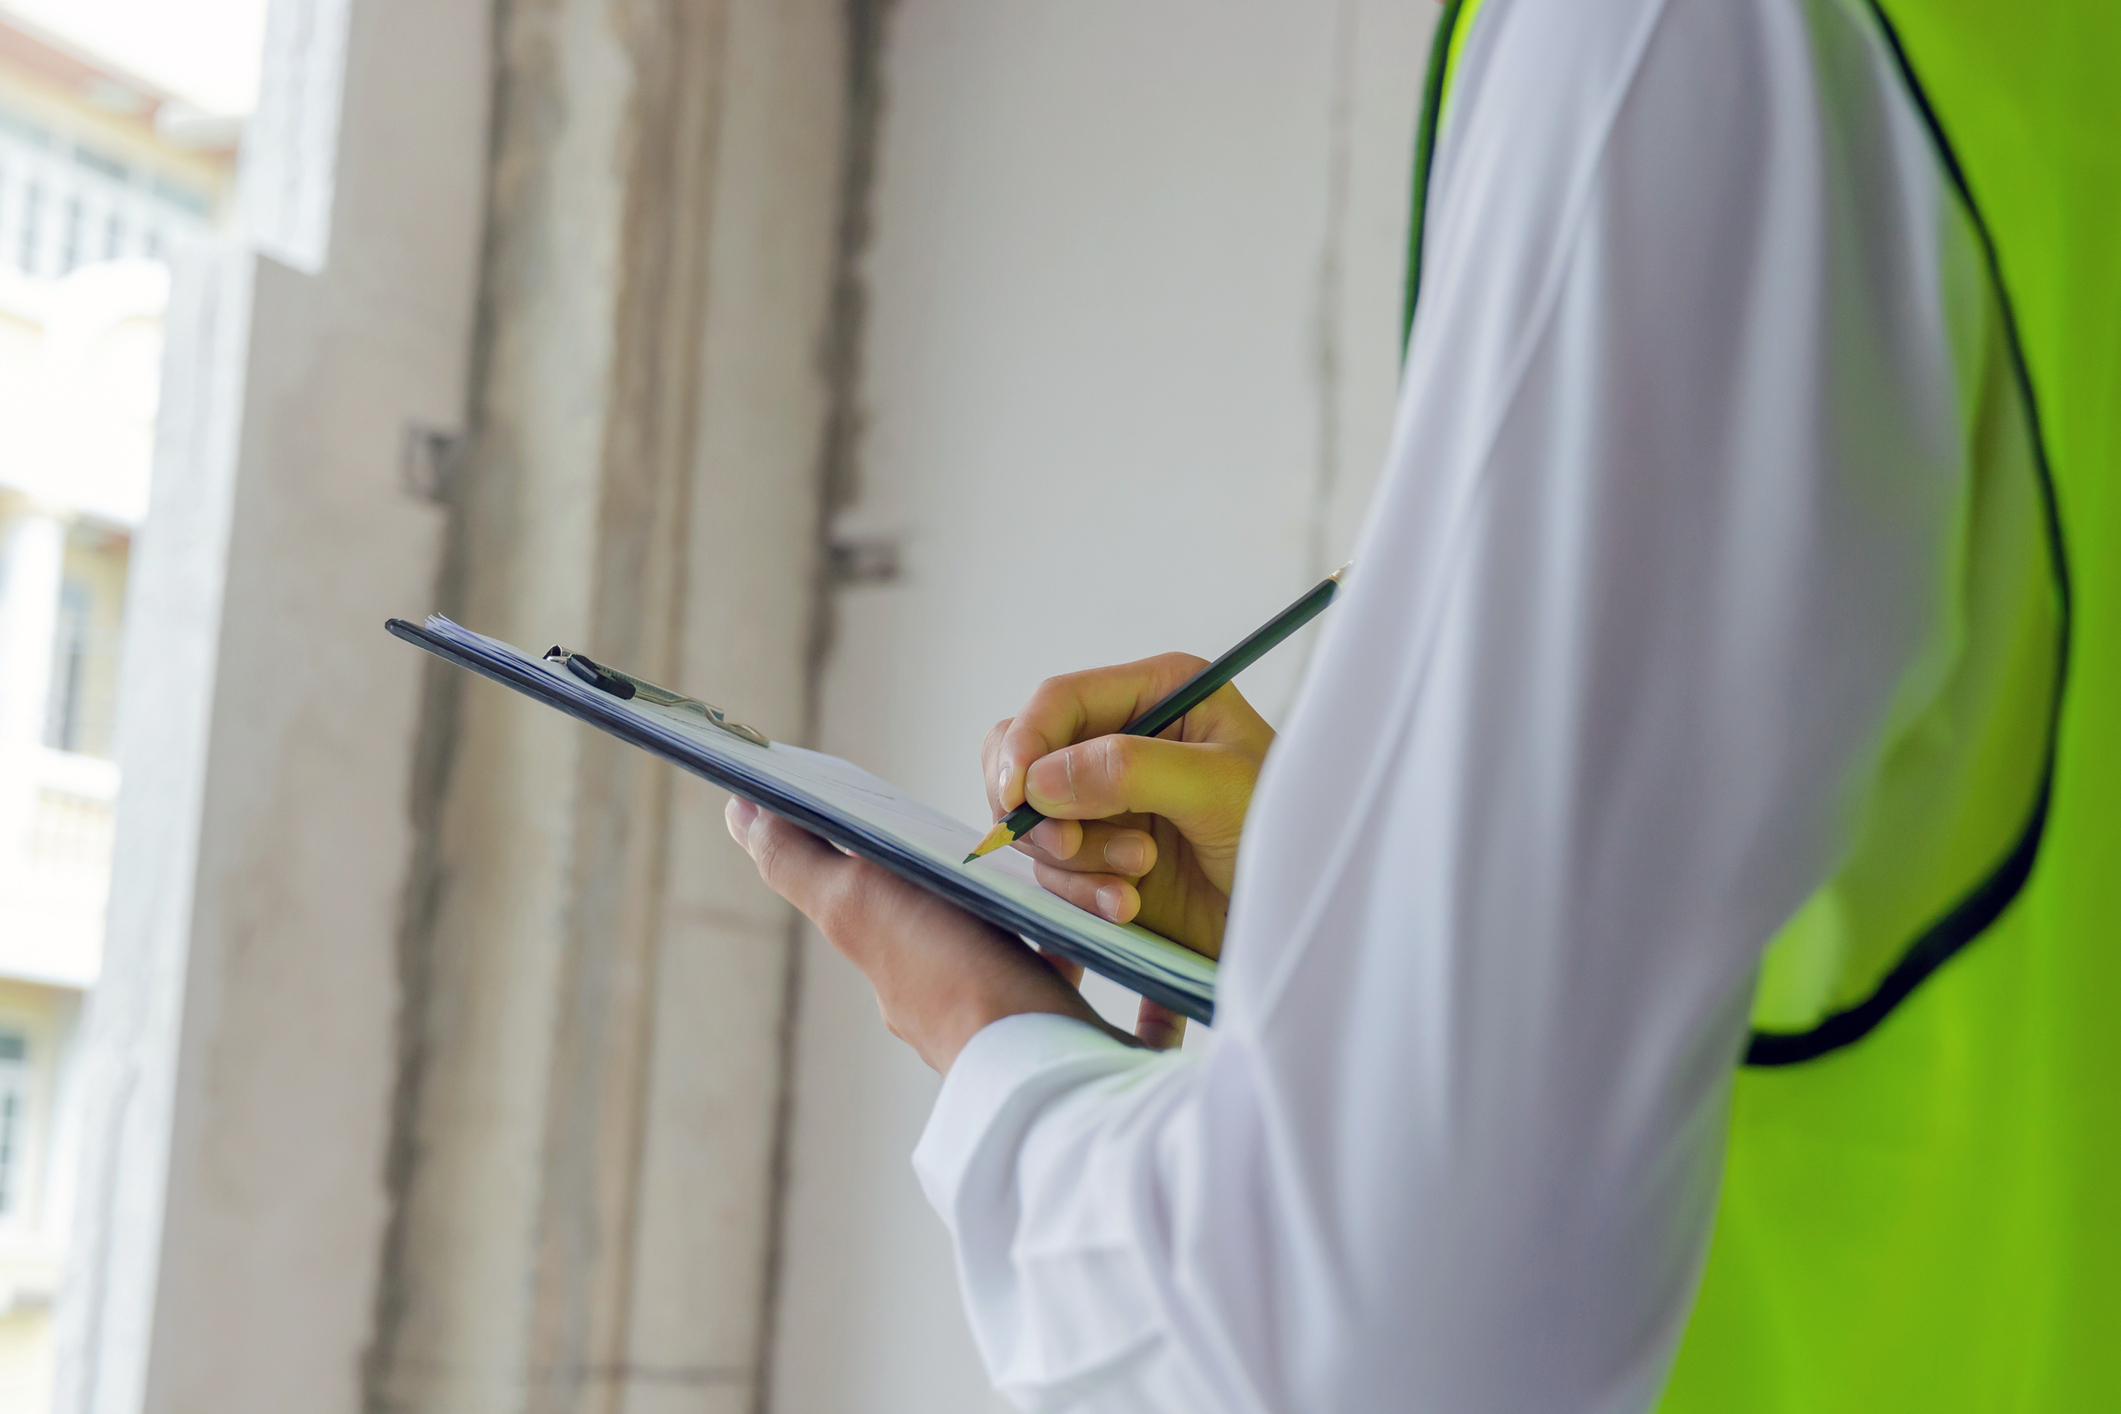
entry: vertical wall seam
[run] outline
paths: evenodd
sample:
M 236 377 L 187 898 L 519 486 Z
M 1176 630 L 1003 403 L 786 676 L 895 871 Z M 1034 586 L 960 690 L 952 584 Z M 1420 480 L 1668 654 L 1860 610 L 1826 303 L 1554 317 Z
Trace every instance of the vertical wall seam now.
M 1342 473 L 1342 385 L 1346 300 L 1346 256 L 1352 181 L 1353 131 L 1359 0 L 1337 0 L 1331 34 L 1323 222 L 1313 295 L 1311 379 L 1316 408 L 1315 463 L 1308 497 L 1304 559 L 1306 584 L 1322 578 L 1340 565 L 1342 549 L 1330 543 L 1334 504 Z M 1315 629 L 1301 637 L 1302 657 L 1275 717 L 1285 716 L 1300 690 L 1319 639 Z
M 1328 544 L 1333 501 L 1340 480 L 1342 447 L 1341 404 L 1345 298 L 1345 264 L 1352 171 L 1354 80 L 1358 22 L 1356 0 L 1338 0 L 1333 21 L 1323 233 L 1314 291 L 1312 379 L 1317 406 L 1316 461 L 1310 499 L 1307 552 L 1308 579 L 1319 579 L 1338 566 L 1336 550 Z

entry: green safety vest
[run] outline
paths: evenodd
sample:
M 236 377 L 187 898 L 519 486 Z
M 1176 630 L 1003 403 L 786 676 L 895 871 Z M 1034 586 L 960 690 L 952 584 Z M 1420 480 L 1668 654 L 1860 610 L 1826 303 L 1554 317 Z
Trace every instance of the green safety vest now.
M 1875 796 L 1848 859 L 1771 942 L 1763 962 L 1746 1065 L 1736 1080 L 1724 1188 L 1704 1281 L 1663 1404 L 1673 1414 L 1829 1414 L 1833 1411 L 2121 1411 L 2121 939 L 2121 83 L 2121 3 L 2093 0 L 2016 7 L 1987 0 L 1866 0 L 1988 259 L 1993 303 L 1985 385 L 1968 427 L 1976 446 L 1955 618 L 1959 650 L 1920 694 L 1921 710 L 1893 723 Z M 1430 165 L 1449 81 L 1482 0 L 1448 0 L 1432 48 L 1416 153 L 1405 319 L 1414 319 Z

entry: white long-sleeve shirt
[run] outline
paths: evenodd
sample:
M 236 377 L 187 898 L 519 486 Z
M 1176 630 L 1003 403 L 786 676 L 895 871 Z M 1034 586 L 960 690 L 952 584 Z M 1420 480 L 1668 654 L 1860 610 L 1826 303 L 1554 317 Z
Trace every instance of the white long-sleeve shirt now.
M 1951 352 L 1981 304 L 1972 244 L 1918 115 L 1857 0 L 1488 0 L 1461 56 L 1434 165 L 1421 298 L 1390 455 L 1345 593 L 1253 800 L 1221 967 L 1216 1046 L 1208 1056 L 1141 1053 L 1054 1016 L 1012 1017 L 977 1035 L 951 1069 L 914 1161 L 954 1238 L 974 1336 L 997 1384 L 1025 1409 L 1633 1414 L 1653 1405 L 1689 1309 L 1716 1201 L 1728 1098 L 1762 948 L 1842 857 L 1887 735 L 1951 633 L 1943 610 L 1967 485 L 1965 376 Z

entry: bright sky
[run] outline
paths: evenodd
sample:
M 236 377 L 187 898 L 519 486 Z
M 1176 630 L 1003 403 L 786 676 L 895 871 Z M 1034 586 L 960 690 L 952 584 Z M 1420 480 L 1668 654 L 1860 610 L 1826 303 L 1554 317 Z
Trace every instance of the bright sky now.
M 0 0 L 0 11 L 8 12 L 80 49 L 99 56 L 211 112 L 228 115 L 246 114 L 255 106 L 267 0 Z

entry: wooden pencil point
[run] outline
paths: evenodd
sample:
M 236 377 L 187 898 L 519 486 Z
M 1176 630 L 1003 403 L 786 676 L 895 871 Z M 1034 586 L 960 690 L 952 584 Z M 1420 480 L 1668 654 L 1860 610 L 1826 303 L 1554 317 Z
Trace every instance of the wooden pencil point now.
M 1009 828 L 1005 820 L 994 825 L 965 858 L 963 862 L 968 864 L 981 857 L 1013 842 L 1015 835 Z

